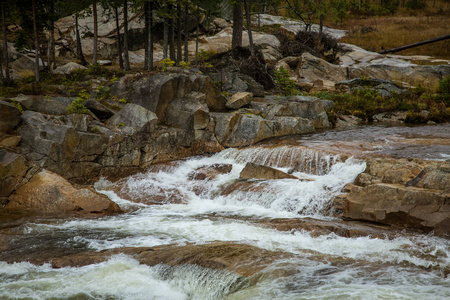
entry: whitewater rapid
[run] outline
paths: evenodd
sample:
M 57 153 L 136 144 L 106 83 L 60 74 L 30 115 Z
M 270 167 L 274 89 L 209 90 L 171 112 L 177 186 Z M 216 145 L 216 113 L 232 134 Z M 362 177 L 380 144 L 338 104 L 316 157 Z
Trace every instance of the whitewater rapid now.
M 345 160 L 336 155 L 287 146 L 269 148 L 260 146 L 243 149 L 229 149 L 211 156 L 195 157 L 131 176 L 115 184 L 102 179 L 94 186 L 126 210 L 125 214 L 94 219 L 47 220 L 20 225 L 20 239 L 32 238 L 44 243 L 31 245 L 35 251 L 44 251 L 48 240 L 54 247 L 75 248 L 97 251 L 125 247 L 149 247 L 172 244 L 185 245 L 189 243 L 202 244 L 217 241 L 228 241 L 251 245 L 265 250 L 289 253 L 293 258 L 276 262 L 251 278 L 243 278 L 231 272 L 203 268 L 195 265 L 183 265 L 171 267 L 165 265 L 147 266 L 126 255 L 117 255 L 104 262 L 83 267 L 69 267 L 54 269 L 48 264 L 36 266 L 26 262 L 10 264 L 0 261 L 0 299 L 446 299 L 450 298 L 450 281 L 442 273 L 450 267 L 450 241 L 438 237 L 421 235 L 402 235 L 384 239 L 368 237 L 347 238 L 332 234 L 317 236 L 302 230 L 280 231 L 264 226 L 263 220 L 277 218 L 291 219 L 309 217 L 330 221 L 334 219 L 330 209 L 333 198 L 365 168 L 364 161 L 349 158 Z M 240 181 L 239 174 L 248 161 L 272 166 L 305 180 L 292 179 L 251 181 L 251 188 L 223 193 L 224 186 Z M 200 168 L 216 164 L 232 164 L 230 173 L 219 175 L 213 179 L 191 180 L 192 174 Z M 166 199 L 155 205 L 151 205 L 141 199 Z

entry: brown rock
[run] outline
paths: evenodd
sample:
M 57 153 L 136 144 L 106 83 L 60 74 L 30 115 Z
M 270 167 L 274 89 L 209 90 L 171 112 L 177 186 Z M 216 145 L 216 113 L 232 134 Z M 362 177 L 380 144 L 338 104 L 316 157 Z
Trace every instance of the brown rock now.
M 79 212 L 86 213 L 117 213 L 121 211 L 118 205 L 110 200 L 106 197 L 90 189 L 77 189 L 71 185 L 68 181 L 56 174 L 45 170 L 37 174 L 26 184 L 17 190 L 14 194 L 9 197 L 9 203 L 4 208 L 9 211 L 30 211 L 42 214 L 65 213 Z
M 9 133 L 13 131 L 21 121 L 21 112 L 14 106 L 6 102 L 2 101 L 0 101 L 0 134 L 3 133 Z
M 359 220 L 363 220 L 404 227 L 414 228 L 427 231 L 434 230 L 436 234 L 450 234 L 450 194 L 435 190 L 429 190 L 413 187 L 406 187 L 396 184 L 385 184 L 383 183 L 370 185 L 366 187 L 352 189 L 345 200 L 344 206 L 343 217 L 348 219 Z
M 233 271 L 242 276 L 249 277 L 262 270 L 276 260 L 290 258 L 290 254 L 269 251 L 248 245 L 229 242 L 215 242 L 210 244 L 177 246 L 179 245 L 168 245 L 149 248 L 124 248 L 120 249 L 106 250 L 99 252 L 89 252 L 52 259 L 52 267 L 57 268 L 72 266 L 84 266 L 106 260 L 112 255 L 122 253 L 135 257 L 140 263 L 152 266 L 159 264 L 165 264 L 170 266 L 174 266 L 188 264 L 195 264 L 206 268 L 219 269 Z
M 219 175 L 221 174 L 225 174 L 231 172 L 232 168 L 232 164 L 214 164 L 212 165 L 199 168 L 189 174 L 189 179 L 200 180 L 204 180 L 206 179 L 211 180 L 215 178 Z
M 21 136 L 11 135 L 2 135 L 4 136 L 0 136 L 0 148 L 13 148 L 17 146 L 20 142 L 21 140 Z
M 270 179 L 299 179 L 294 176 L 273 168 L 248 162 L 240 174 L 240 178 L 245 179 L 265 179 L 263 180 Z

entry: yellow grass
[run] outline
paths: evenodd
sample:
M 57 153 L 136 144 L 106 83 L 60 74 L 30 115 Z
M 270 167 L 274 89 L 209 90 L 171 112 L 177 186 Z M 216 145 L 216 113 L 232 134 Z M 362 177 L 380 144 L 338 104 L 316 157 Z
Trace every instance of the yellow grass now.
M 341 41 L 347 43 L 354 44 L 368 50 L 377 52 L 382 50 L 394 48 L 450 34 L 450 6 L 449 1 L 436 1 L 434 9 L 432 0 L 427 2 L 427 8 L 413 13 L 417 15 L 411 15 L 411 11 L 401 8 L 397 14 L 393 16 L 376 16 L 361 18 L 352 16 L 339 28 L 349 30 L 349 34 Z M 450 40 L 446 40 L 435 43 L 417 47 L 399 52 L 396 54 L 405 55 L 426 55 L 438 58 L 446 59 L 450 59 Z M 370 27 L 376 31 L 364 33 L 360 30 Z M 329 23 L 328 25 L 336 28 L 336 24 Z

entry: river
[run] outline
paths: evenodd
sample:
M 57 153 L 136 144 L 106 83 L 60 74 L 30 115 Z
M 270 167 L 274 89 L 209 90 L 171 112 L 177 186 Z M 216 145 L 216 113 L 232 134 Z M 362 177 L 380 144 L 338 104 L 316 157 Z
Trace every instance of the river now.
M 52 268 L 51 264 L 35 265 L 28 262 L 7 263 L 0 261 L 0 299 L 296 299 L 450 299 L 450 279 L 445 275 L 450 267 L 450 243 L 448 239 L 423 234 L 402 232 L 383 237 L 345 237 L 332 233 L 318 235 L 306 230 L 279 230 L 267 224 L 274 219 L 289 220 L 311 218 L 328 222 L 338 221 L 330 208 L 331 200 L 365 168 L 364 155 L 387 155 L 397 157 L 419 156 L 420 140 L 436 139 L 436 146 L 426 150 L 427 159 L 448 159 L 450 125 L 416 127 L 419 129 L 372 127 L 325 132 L 302 137 L 290 137 L 242 149 L 227 149 L 211 156 L 201 156 L 151 167 L 147 172 L 130 176 L 114 184 L 103 178 L 94 187 L 120 205 L 127 213 L 95 219 L 77 218 L 63 219 L 35 218 L 24 224 L 1 228 L 0 233 L 15 237 L 11 250 L 24 256 L 42 252 L 80 253 L 87 250 L 96 251 L 126 247 L 150 247 L 162 245 L 206 244 L 219 241 L 249 245 L 276 253 L 286 253 L 288 258 L 278 258 L 248 278 L 227 270 L 206 268 L 193 264 L 146 266 L 133 257 L 122 254 L 115 255 L 102 262 L 81 267 Z M 230 189 L 230 184 L 239 183 L 239 174 L 248 161 L 272 166 L 304 180 L 289 179 L 250 181 L 249 185 Z M 212 178 L 193 178 L 200 168 L 218 164 L 232 164 L 231 171 Z M 414 145 L 415 149 L 403 147 L 407 143 Z

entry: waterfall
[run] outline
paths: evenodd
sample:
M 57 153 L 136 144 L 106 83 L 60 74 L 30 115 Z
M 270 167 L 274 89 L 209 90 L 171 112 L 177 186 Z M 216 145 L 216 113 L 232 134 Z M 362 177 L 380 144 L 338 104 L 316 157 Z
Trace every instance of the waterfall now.
M 322 175 L 328 173 L 334 164 L 341 161 L 340 156 L 325 152 L 298 146 L 281 146 L 279 147 L 254 147 L 242 149 L 230 148 L 221 152 L 219 156 L 226 158 L 235 160 L 238 163 L 242 163 L 251 162 L 272 167 L 289 168 L 296 171 L 301 172 L 318 175 Z

